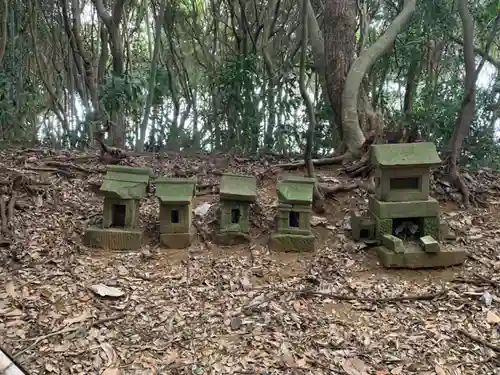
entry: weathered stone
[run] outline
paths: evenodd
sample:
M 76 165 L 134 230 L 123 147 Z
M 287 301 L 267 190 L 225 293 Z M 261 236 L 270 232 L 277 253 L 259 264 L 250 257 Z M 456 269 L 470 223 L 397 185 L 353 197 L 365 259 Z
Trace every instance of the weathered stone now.
M 230 246 L 249 243 L 251 241 L 251 237 L 248 234 L 237 231 L 232 232 L 230 231 L 223 231 L 215 234 L 214 242 L 220 245 Z
M 393 227 L 393 223 L 392 219 L 381 219 L 375 216 L 375 218 L 374 216 L 376 236 L 377 240 L 381 240 L 382 236 L 388 234 L 388 235 L 392 235 Z
M 140 248 L 142 240 L 142 230 L 138 230 L 139 224 L 139 201 L 146 193 L 149 183 L 149 179 L 152 175 L 152 170 L 149 168 L 137 168 L 133 167 L 109 165 L 102 185 L 99 192 L 104 195 L 103 218 L 102 228 L 93 227 L 88 228 L 84 237 L 84 242 L 89 246 L 120 250 L 131 250 Z
M 170 249 L 181 249 L 189 247 L 191 245 L 196 234 L 194 228 L 191 228 L 191 232 L 187 233 L 166 233 L 160 234 L 160 244 L 164 247 Z
M 277 192 L 280 203 L 285 204 L 300 205 L 310 207 L 313 199 L 313 188 L 315 183 L 315 179 L 295 176 L 287 176 L 277 183 Z
M 354 213 L 351 217 L 350 221 L 352 236 L 355 241 L 359 241 L 361 239 L 375 239 L 375 232 L 376 224 L 374 220 L 367 216 L 355 215 Z
M 369 198 L 369 210 L 376 216 L 382 219 L 407 218 L 430 217 L 436 217 L 439 213 L 439 203 L 434 199 L 430 197 L 428 200 L 422 201 L 389 202 L 378 201 L 375 196 L 371 195 Z
M 315 180 L 310 178 L 288 176 L 282 179 L 277 185 L 277 193 L 279 201 L 276 232 L 271 235 L 269 241 L 268 245 L 271 250 L 278 251 L 314 251 L 314 237 L 311 233 L 310 224 L 312 199 Z
M 256 198 L 256 178 L 252 176 L 239 175 L 226 173 L 222 175 L 220 186 L 220 199 L 230 201 L 238 201 L 255 202 Z
M 436 217 L 424 217 L 423 220 L 423 230 L 421 234 L 423 236 L 431 236 L 435 238 L 436 239 L 440 239 L 440 224 L 439 226 L 440 221 L 438 216 L 434 216 Z
M 84 242 L 87 246 L 113 250 L 137 250 L 141 248 L 143 233 L 141 229 L 123 228 L 108 228 L 88 227 L 84 237 Z
M 371 146 L 371 162 L 375 169 L 374 175 L 376 180 L 375 189 L 375 196 L 382 201 L 391 201 L 426 200 L 429 194 L 429 178 L 430 168 L 440 164 L 440 159 L 433 143 L 426 143 L 378 144 Z
M 405 251 L 403 243 L 403 241 L 399 238 L 395 236 L 387 234 L 386 234 L 382 236 L 382 245 L 389 249 L 390 250 L 395 252 L 396 253 L 402 253 Z
M 424 268 L 430 268 L 447 267 L 461 264 L 465 261 L 466 253 L 463 249 L 442 249 L 437 253 L 428 253 L 422 250 L 418 245 L 411 243 L 407 243 L 405 246 L 405 253 L 396 253 L 383 246 L 378 247 L 377 250 L 380 263 L 385 267 L 390 268 L 409 268 L 413 269 Z
M 315 238 L 313 234 L 305 235 L 297 235 L 289 234 L 273 233 L 270 237 L 268 244 L 269 248 L 273 251 L 280 252 L 313 252 L 315 248 Z
M 177 249 L 189 247 L 192 241 L 192 203 L 194 198 L 196 181 L 195 179 L 179 178 L 162 178 L 156 180 L 156 195 L 159 199 L 160 203 L 160 213 L 159 217 L 160 227 L 160 243 L 167 248 L 173 248 Z
M 249 217 L 250 211 L 250 204 L 256 201 L 256 178 L 252 176 L 237 175 L 231 174 L 224 174 L 221 179 L 220 196 L 220 203 L 218 212 L 219 232 L 215 239 L 217 243 L 224 245 L 230 245 L 244 242 L 248 242 L 250 225 L 250 221 Z
M 419 244 L 423 249 L 425 252 L 430 253 L 436 253 L 440 251 L 439 243 L 431 236 L 426 235 L 428 236 L 424 236 L 419 239 Z
M 450 230 L 449 225 L 445 222 L 440 221 L 439 226 L 439 230 L 440 234 L 439 239 L 446 240 L 454 240 L 456 239 L 456 235 L 451 231 Z

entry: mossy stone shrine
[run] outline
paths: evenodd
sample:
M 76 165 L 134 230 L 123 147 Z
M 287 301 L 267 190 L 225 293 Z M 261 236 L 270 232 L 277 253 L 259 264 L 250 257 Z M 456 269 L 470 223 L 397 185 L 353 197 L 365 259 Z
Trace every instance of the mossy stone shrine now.
M 195 193 L 196 180 L 184 178 L 160 178 L 155 181 L 156 189 L 156 195 L 160 202 L 160 212 L 159 216 L 160 228 L 160 243 L 167 248 L 177 249 L 186 248 L 190 246 L 194 235 L 191 222 L 192 216 L 192 206 Z
M 136 250 L 141 247 L 143 235 L 143 231 L 140 227 L 139 212 L 140 201 L 146 194 L 152 172 L 151 168 L 139 168 L 124 166 L 107 165 L 107 172 L 99 192 L 104 196 L 104 201 L 102 227 L 88 227 L 84 239 L 85 244 L 91 247 L 97 247 L 106 249 L 121 250 Z
M 310 229 L 310 224 L 313 196 L 313 192 L 315 180 L 311 178 L 299 177 L 294 177 L 290 176 L 282 179 L 277 185 L 277 191 L 279 202 L 277 220 L 277 228 L 276 232 L 271 234 L 268 244 L 269 248 L 273 251 L 290 252 L 307 252 L 314 251 L 314 242 L 315 238 Z
M 248 242 L 250 239 L 249 235 L 250 223 L 250 205 L 256 201 L 257 182 L 255 176 L 249 176 L 233 174 L 222 174 L 219 193 L 220 203 L 218 213 L 219 229 L 215 239 L 218 244 L 225 245 L 234 245 Z
M 355 240 L 363 238 L 378 240 L 380 245 L 377 249 L 379 259 L 383 266 L 390 268 L 424 268 L 453 266 L 465 262 L 465 252 L 460 249 L 441 248 L 438 241 L 449 237 L 447 226 L 440 221 L 438 201 L 429 196 L 430 168 L 441 164 L 434 143 L 412 143 L 410 144 L 383 144 L 371 146 L 371 162 L 374 168 L 375 193 L 369 196 L 367 216 L 358 216 L 352 213 L 351 220 L 352 235 Z

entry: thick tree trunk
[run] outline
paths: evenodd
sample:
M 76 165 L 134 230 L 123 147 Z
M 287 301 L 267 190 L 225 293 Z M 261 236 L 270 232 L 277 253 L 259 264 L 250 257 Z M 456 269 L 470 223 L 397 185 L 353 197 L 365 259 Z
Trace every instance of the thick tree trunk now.
M 365 75 L 372 66 L 377 60 L 381 56 L 390 49 L 399 33 L 408 23 L 416 8 L 416 0 L 406 0 L 402 10 L 382 36 L 372 45 L 361 53 L 361 54 L 354 62 L 349 71 L 342 94 L 342 119 L 343 141 L 351 154 L 356 155 L 360 153 L 361 148 L 365 141 L 365 138 L 360 126 L 358 113 L 357 109 L 360 86 Z
M 343 131 L 346 128 L 342 126 L 342 95 L 349 70 L 355 56 L 356 42 L 355 36 L 357 24 L 356 16 L 357 10 L 357 5 L 356 0 L 326 0 L 325 5 L 325 15 L 324 30 L 324 38 L 327 91 L 334 113 L 335 121 L 340 136 L 343 141 L 344 137 Z

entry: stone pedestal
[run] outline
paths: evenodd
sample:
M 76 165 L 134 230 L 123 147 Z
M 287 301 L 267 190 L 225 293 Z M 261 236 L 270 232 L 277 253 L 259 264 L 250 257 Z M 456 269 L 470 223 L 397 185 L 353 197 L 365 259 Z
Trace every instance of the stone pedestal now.
M 313 234 L 301 234 L 279 233 L 273 233 L 270 237 L 268 244 L 271 251 L 282 252 L 313 252 L 315 249 L 315 238 Z
M 438 252 L 432 253 L 426 252 L 415 243 L 405 243 L 404 252 L 397 253 L 383 246 L 378 247 L 377 251 L 380 263 L 385 267 L 390 268 L 408 268 L 412 269 L 425 268 L 432 268 L 447 267 L 461 264 L 465 261 L 466 253 L 464 249 L 442 249 Z
M 142 230 L 138 229 L 105 228 L 95 227 L 88 227 L 84 237 L 84 242 L 86 246 L 106 249 L 115 250 L 137 250 L 141 248 L 143 235 Z

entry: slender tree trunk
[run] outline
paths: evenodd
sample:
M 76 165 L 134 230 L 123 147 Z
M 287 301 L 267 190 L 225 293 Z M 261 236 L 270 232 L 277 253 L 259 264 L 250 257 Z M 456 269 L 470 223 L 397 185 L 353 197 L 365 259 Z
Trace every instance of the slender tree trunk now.
M 470 192 L 460 176 L 458 168 L 458 162 L 463 142 L 469 132 L 475 109 L 476 99 L 475 85 L 486 59 L 484 56 L 476 69 L 475 65 L 474 42 L 474 19 L 469 9 L 467 0 L 458 0 L 458 10 L 462 24 L 462 29 L 463 37 L 465 72 L 464 95 L 456 121 L 455 128 L 450 141 L 450 156 L 448 160 L 450 173 L 451 178 L 461 192 L 463 197 L 463 203 L 467 208 L 470 204 Z M 489 34 L 485 51 L 487 55 L 494 39 L 496 34 L 496 30 L 500 22 L 500 13 L 496 18 L 493 26 Z
M 136 145 L 137 152 L 142 152 L 144 149 L 144 145 L 147 127 L 149 121 L 149 117 L 154 98 L 156 85 L 157 66 L 161 45 L 161 32 L 164 18 L 165 8 L 165 0 L 160 0 L 160 6 L 159 13 L 156 19 L 153 53 L 151 61 L 148 94 L 142 122 L 140 126 L 140 131 L 139 138 Z

